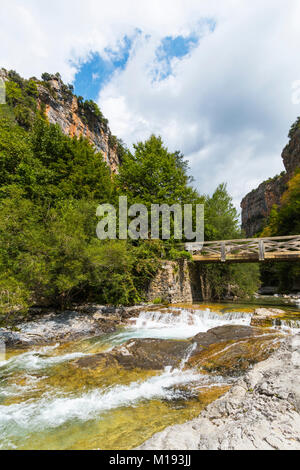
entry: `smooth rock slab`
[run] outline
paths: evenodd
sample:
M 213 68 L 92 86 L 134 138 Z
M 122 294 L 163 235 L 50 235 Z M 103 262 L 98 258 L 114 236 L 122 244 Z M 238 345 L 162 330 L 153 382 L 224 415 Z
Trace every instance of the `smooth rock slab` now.
M 144 450 L 190 450 L 194 449 L 207 450 L 266 450 L 278 449 L 287 450 L 300 450 L 300 334 L 282 340 L 281 348 L 266 360 L 257 364 L 228 392 L 224 396 L 212 403 L 195 419 L 182 425 L 172 426 L 155 435 L 137 449 Z

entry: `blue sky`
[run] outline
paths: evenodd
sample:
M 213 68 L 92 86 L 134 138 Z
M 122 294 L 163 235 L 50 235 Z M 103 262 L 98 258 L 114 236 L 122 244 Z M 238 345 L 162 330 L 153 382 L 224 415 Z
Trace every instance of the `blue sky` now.
M 125 36 L 118 50 L 116 51 L 106 48 L 102 57 L 98 52 L 91 52 L 88 60 L 79 66 L 79 70 L 76 74 L 74 80 L 75 93 L 79 96 L 82 96 L 86 99 L 96 100 L 102 87 L 109 81 L 115 71 L 124 69 L 129 58 L 130 52 L 132 45 L 133 39 Z

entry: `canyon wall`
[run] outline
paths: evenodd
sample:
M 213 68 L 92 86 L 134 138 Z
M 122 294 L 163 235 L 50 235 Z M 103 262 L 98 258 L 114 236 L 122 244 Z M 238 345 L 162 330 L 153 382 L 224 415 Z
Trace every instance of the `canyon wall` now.
M 287 183 L 291 178 L 298 167 L 300 167 L 300 129 L 298 119 L 293 128 L 293 132 L 290 133 L 290 138 L 289 142 L 282 152 L 282 158 L 286 171 L 281 174 L 262 183 L 255 189 L 245 196 L 241 203 L 242 213 L 242 228 L 245 232 L 247 237 L 253 237 L 262 230 L 267 219 L 274 204 L 280 205 L 281 197 L 287 187 Z

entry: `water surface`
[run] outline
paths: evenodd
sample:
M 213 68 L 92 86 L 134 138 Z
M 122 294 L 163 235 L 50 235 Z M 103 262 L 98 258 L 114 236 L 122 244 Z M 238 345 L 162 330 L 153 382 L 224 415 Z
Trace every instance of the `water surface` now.
M 0 449 L 130 449 L 140 444 L 156 432 L 171 424 L 183 422 L 196 417 L 207 404 L 226 391 L 232 383 L 231 379 L 185 368 L 186 356 L 177 368 L 166 367 L 163 371 L 127 370 L 109 367 L 105 369 L 84 369 L 76 366 L 76 359 L 108 350 L 133 338 L 186 339 L 214 327 L 226 324 L 250 325 L 253 307 L 202 305 L 191 308 L 183 307 L 173 307 L 144 311 L 136 318 L 131 319 L 128 326 L 112 334 L 68 343 L 32 348 L 26 351 L 10 351 L 0 365 Z M 295 315 L 295 311 L 288 314 Z

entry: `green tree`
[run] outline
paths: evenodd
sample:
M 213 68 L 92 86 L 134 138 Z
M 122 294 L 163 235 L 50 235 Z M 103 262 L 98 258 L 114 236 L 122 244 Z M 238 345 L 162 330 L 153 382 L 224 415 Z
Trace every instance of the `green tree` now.
M 256 292 L 260 284 L 259 267 L 255 264 L 246 264 L 236 265 L 224 263 L 225 264 L 207 264 L 201 265 L 199 269 L 202 297 L 207 300 L 212 299 L 220 300 L 227 296 L 234 296 L 243 297 L 251 295 Z M 232 199 L 227 190 L 226 184 L 219 185 L 211 197 L 206 197 L 205 212 L 205 241 L 221 240 L 225 240 L 241 238 L 241 232 L 239 226 L 238 214 L 233 204 Z

